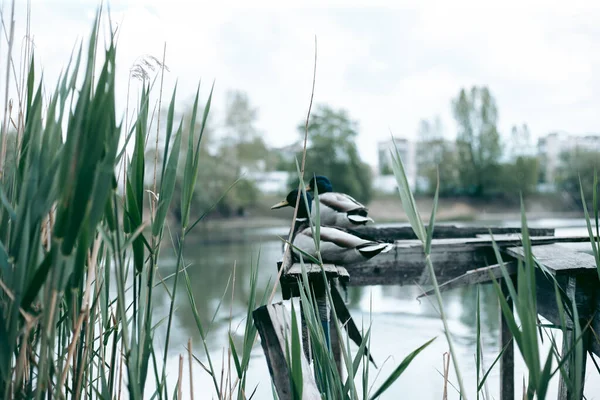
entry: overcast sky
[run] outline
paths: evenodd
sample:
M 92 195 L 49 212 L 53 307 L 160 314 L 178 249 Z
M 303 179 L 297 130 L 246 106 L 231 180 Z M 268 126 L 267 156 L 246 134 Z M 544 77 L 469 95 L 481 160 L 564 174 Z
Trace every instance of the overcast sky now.
M 200 79 L 203 83 L 203 100 L 212 81 L 216 79 L 215 108 L 222 110 L 226 89 L 244 90 L 259 109 L 258 126 L 269 144 L 276 146 L 288 144 L 297 138 L 296 126 L 305 116 L 310 94 L 314 54 L 314 35 L 318 41 L 318 55 L 315 102 L 346 109 L 360 125 L 359 150 L 366 161 L 375 165 L 377 141 L 389 139 L 390 130 L 397 136 L 414 138 L 420 119 L 441 115 L 448 137 L 453 136 L 456 128 L 450 110 L 450 101 L 462 87 L 485 84 L 490 87 L 499 107 L 499 128 L 507 136 L 513 124 L 527 123 L 534 138 L 554 130 L 565 130 L 574 134 L 599 133 L 600 96 L 600 55 L 600 5 L 597 1 L 575 2 L 494 2 L 487 6 L 478 1 L 427 2 L 393 2 L 394 8 L 385 7 L 385 2 L 369 2 L 373 8 L 366 8 L 358 2 L 303 2 L 307 8 L 282 8 L 279 2 L 251 1 L 255 8 L 240 8 L 241 3 L 170 0 L 115 0 L 110 3 L 113 22 L 120 28 L 117 60 L 119 105 L 124 108 L 129 69 L 139 57 L 149 54 L 161 58 L 165 41 L 167 46 L 166 61 L 170 71 L 165 78 L 167 99 L 177 79 L 181 104 L 189 102 Z M 88 38 L 98 1 L 32 0 L 32 25 L 37 61 L 43 66 L 46 84 L 52 87 L 76 43 Z M 16 0 L 17 48 L 19 52 L 24 37 L 26 1 Z M 2 56 L 6 51 L 6 43 L 3 39 L 0 49 Z M 10 1 L 3 1 L 6 18 Z

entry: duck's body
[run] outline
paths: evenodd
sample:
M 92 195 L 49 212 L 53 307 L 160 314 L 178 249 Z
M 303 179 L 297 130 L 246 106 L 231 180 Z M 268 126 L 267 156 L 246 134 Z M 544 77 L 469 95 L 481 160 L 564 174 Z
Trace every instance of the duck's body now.
M 392 244 L 366 240 L 354 235 L 343 228 L 320 226 L 320 253 L 323 263 L 331 263 L 344 265 L 364 261 L 393 248 Z M 296 221 L 293 227 L 293 237 L 292 242 L 294 246 L 310 255 L 314 258 L 318 258 L 316 252 L 313 234 L 308 216 L 310 215 L 313 201 L 311 194 L 307 191 L 306 196 L 307 203 L 301 194 Z M 331 285 L 331 294 L 333 301 L 333 306 L 342 325 L 348 331 L 348 336 L 359 346 L 364 345 L 362 336 L 339 292 L 335 285 Z M 288 206 L 295 207 L 298 199 L 298 190 L 294 190 L 287 195 L 285 200 L 270 208 L 274 209 Z M 368 348 L 364 347 L 365 353 L 376 367 L 375 362 Z M 293 255 L 297 258 L 302 257 L 302 253 L 294 249 Z M 321 217 L 323 212 L 321 208 Z
M 332 192 L 326 192 L 318 195 L 319 199 L 321 225 L 341 227 L 354 227 L 374 222 L 368 215 L 368 209 L 348 195 L 342 193 Z M 311 211 L 314 215 L 315 210 Z
M 383 252 L 389 251 L 393 246 L 392 244 L 362 239 L 342 228 L 335 226 L 325 226 L 322 219 L 320 226 L 320 252 L 322 262 L 343 265 L 365 261 Z M 308 206 L 303 196 L 300 204 L 294 229 L 293 245 L 299 249 L 317 259 L 315 242 L 308 218 L 308 212 L 312 212 L 312 204 L 313 200 L 311 194 L 307 192 Z M 294 190 L 288 194 L 285 200 L 273 206 L 272 208 L 279 208 L 287 206 L 295 207 L 298 191 Z M 297 257 L 301 252 L 295 251 Z
M 365 261 L 383 252 L 389 251 L 394 245 L 387 243 L 375 242 L 362 239 L 340 228 L 320 226 L 320 252 L 323 263 L 343 265 L 356 263 Z M 317 258 L 315 243 L 312 230 L 309 226 L 301 226 L 296 233 L 293 240 L 294 246 L 313 257 Z
M 319 204 L 320 210 L 320 224 L 326 226 L 332 226 L 346 228 L 350 228 L 359 226 L 374 222 L 368 215 L 368 209 L 362 204 L 350 196 L 344 193 L 334 192 L 331 183 L 328 178 L 321 176 L 317 176 L 312 178 L 307 187 L 306 190 L 312 193 L 316 187 L 318 191 Z M 315 211 L 314 207 L 312 213 L 314 219 Z

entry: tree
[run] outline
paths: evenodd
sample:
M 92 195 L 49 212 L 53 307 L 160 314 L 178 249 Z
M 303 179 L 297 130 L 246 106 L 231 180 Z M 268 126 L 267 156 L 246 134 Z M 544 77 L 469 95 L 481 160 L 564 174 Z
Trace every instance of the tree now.
M 423 143 L 419 144 L 425 148 L 429 148 L 435 156 L 435 161 L 423 166 L 418 175 L 426 179 L 428 184 L 427 191 L 430 195 L 436 192 L 438 173 L 439 171 L 439 192 L 440 196 L 450 196 L 459 194 L 461 190 L 460 181 L 458 173 L 459 170 L 458 165 L 457 154 L 452 144 L 442 139 L 439 139 L 425 144 Z
M 526 196 L 535 192 L 538 179 L 539 162 L 537 157 L 525 156 L 518 156 L 513 162 L 502 164 L 498 166 L 498 173 L 494 175 L 494 186 L 489 190 L 504 194 L 507 194 L 516 200 L 520 194 Z
M 510 141 L 508 146 L 509 156 L 510 158 L 515 159 L 521 156 L 528 156 L 527 152 L 531 147 L 531 137 L 530 132 L 528 126 L 524 123 L 520 127 L 513 125 L 511 132 Z
M 430 121 L 426 119 L 422 119 L 419 123 L 418 133 L 418 137 L 420 142 L 432 142 L 437 141 L 443 138 L 443 128 L 440 116 L 436 115 L 434 119 Z
M 247 97 L 238 93 L 233 100 L 229 99 L 227 103 L 229 107 L 225 116 L 225 129 L 221 130 L 209 112 L 200 145 L 199 165 L 195 189 L 192 199 L 192 212 L 198 216 L 216 204 L 216 212 L 225 217 L 243 213 L 245 208 L 255 203 L 259 193 L 251 180 L 242 179 L 231 189 L 225 198 L 220 201 L 218 200 L 241 175 L 241 167 L 248 162 L 246 147 L 251 147 L 257 142 L 261 150 L 259 133 L 253 127 L 256 111 L 250 107 Z M 180 219 L 179 205 L 182 193 L 185 166 L 191 129 L 191 108 L 184 114 L 182 129 L 182 143 L 174 196 L 173 213 L 176 219 Z M 194 129 L 195 135 L 193 142 L 197 142 L 202 120 L 203 110 L 199 108 Z M 218 145 L 217 140 L 224 133 L 227 139 Z
M 258 132 L 254 125 L 258 116 L 258 109 L 252 106 L 248 96 L 245 92 L 239 91 L 228 91 L 226 98 L 226 109 L 224 121 L 225 136 L 230 139 L 236 142 L 249 142 L 258 137 Z
M 308 138 L 306 162 L 307 179 L 314 174 L 327 176 L 331 181 L 335 191 L 347 193 L 362 202 L 368 202 L 371 197 L 371 174 L 370 167 L 362 161 L 358 152 L 355 141 L 358 134 L 358 123 L 350 118 L 345 110 L 337 110 L 325 105 L 319 105 L 311 115 L 308 128 Z M 305 132 L 305 122 L 301 122 L 297 128 L 300 135 L 303 139 Z M 301 161 L 301 154 L 298 154 L 298 160 Z M 292 171 L 296 170 L 294 163 Z
M 467 193 L 478 196 L 483 194 L 491 183 L 490 179 L 496 171 L 501 152 L 500 140 L 496 124 L 498 113 L 495 100 L 487 87 L 479 87 L 473 86 L 469 93 L 462 89 L 456 99 L 453 100 L 452 105 L 454 116 L 458 125 L 458 131 L 456 143 L 457 147 L 459 172 L 461 185 Z
M 581 198 L 580 191 L 580 181 L 589 209 L 592 209 L 592 204 L 594 173 L 595 169 L 600 175 L 600 152 L 581 149 L 561 153 L 559 168 L 558 166 L 556 173 L 556 184 L 559 189 L 568 194 L 579 203 Z
M 271 161 L 271 157 L 269 157 L 269 151 L 260 133 L 255 126 L 258 115 L 258 109 L 252 106 L 246 93 L 239 91 L 231 91 L 227 93 L 226 102 L 226 108 L 223 127 L 224 131 L 224 138 L 220 150 L 221 155 L 230 159 L 237 168 L 244 168 L 252 170 L 261 169 L 267 166 L 262 164 Z
M 443 129 L 440 117 L 436 116 L 434 120 L 430 121 L 423 119 L 420 121 L 417 134 L 418 138 L 417 147 L 417 168 L 418 176 L 427 181 L 427 190 L 430 194 L 435 192 L 437 184 L 438 171 L 439 169 L 440 187 L 440 195 L 444 196 L 456 194 L 459 188 L 457 161 L 455 151 L 455 146 L 443 138 Z

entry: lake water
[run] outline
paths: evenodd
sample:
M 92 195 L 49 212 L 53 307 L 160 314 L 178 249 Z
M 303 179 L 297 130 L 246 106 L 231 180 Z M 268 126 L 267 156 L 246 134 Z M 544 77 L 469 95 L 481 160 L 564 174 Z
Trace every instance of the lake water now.
M 375 286 L 348 289 L 349 309 L 358 325 L 372 323 L 371 351 L 380 368 L 371 370 L 372 379 L 379 373 L 374 386 L 378 387 L 407 354 L 433 337 L 438 338 L 415 359 L 408 369 L 382 398 L 395 399 L 441 399 L 443 391 L 443 354 L 449 350 L 438 315 L 428 299 L 416 300 L 420 288 L 412 286 Z M 248 300 L 250 268 L 260 254 L 258 287 L 261 294 L 276 275 L 276 263 L 281 257 L 281 242 L 277 237 L 287 235 L 288 228 L 242 229 L 200 232 L 187 240 L 185 256 L 198 310 L 203 323 L 207 326 L 222 298 L 234 265 L 236 269 L 234 298 L 229 290 L 209 334 L 209 348 L 217 370 L 221 370 L 223 350 L 227 346 L 230 311 L 232 315 L 231 326 L 235 329 L 244 319 Z M 464 383 L 470 399 L 476 397 L 475 341 L 476 289 L 472 287 L 453 290 L 443 294 L 451 332 L 454 337 Z M 187 342 L 191 337 L 195 355 L 204 361 L 205 357 L 183 282 L 181 280 L 176 300 L 177 310 L 173 323 L 168 370 L 170 392 L 174 389 L 177 380 L 180 354 L 186 355 Z M 484 366 L 489 367 L 499 352 L 499 311 L 494 291 L 490 284 L 480 287 Z M 272 390 L 267 365 L 259 342 L 253 349 L 248 378 L 247 390 L 252 391 L 256 387 L 255 399 L 272 399 Z M 546 219 L 530 222 L 530 227 L 557 227 L 556 235 L 586 235 L 585 221 L 576 219 Z M 215 398 L 211 379 L 198 363 L 194 363 L 194 385 L 195 399 Z M 592 363 L 588 362 L 585 392 L 588 399 L 600 397 L 600 378 Z M 168 313 L 169 298 L 163 289 L 156 293 L 155 322 Z M 168 251 L 164 251 L 159 272 L 163 278 L 174 272 L 175 260 Z M 494 398 L 498 398 L 499 388 L 498 369 L 496 365 L 487 381 L 489 394 Z M 183 389 L 184 399 L 189 395 L 189 372 L 185 355 Z M 525 369 L 515 350 L 518 388 Z M 489 222 L 485 225 L 520 226 L 519 221 Z M 554 379 L 548 398 L 556 398 L 558 379 Z M 459 399 L 457 392 L 450 386 L 448 399 Z M 234 340 L 241 349 L 242 327 Z M 164 331 L 157 330 L 158 342 L 164 341 Z M 281 295 L 277 294 L 274 301 L 281 301 Z M 452 371 L 451 382 L 457 384 Z M 547 339 L 542 347 L 548 349 Z M 517 393 L 521 394 L 523 389 L 517 388 Z

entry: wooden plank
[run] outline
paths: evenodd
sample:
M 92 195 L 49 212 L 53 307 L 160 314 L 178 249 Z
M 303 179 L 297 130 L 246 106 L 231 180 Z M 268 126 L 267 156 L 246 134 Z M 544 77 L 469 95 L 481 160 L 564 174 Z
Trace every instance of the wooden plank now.
M 567 274 L 558 274 L 553 278 L 545 275 L 540 269 L 536 269 L 536 282 L 537 308 L 538 314 L 542 316 L 556 326 L 561 326 L 561 320 L 556 302 L 555 285 L 554 280 L 566 294 L 568 285 L 568 281 L 570 277 L 574 277 L 576 281 L 575 300 L 577 307 L 581 326 L 587 325 L 587 321 L 591 320 L 591 332 L 599 332 L 600 326 L 600 296 L 597 295 L 599 286 L 596 274 L 575 274 L 570 276 Z M 589 340 L 589 350 L 593 353 L 600 357 L 600 342 L 597 340 Z M 566 320 L 568 330 L 574 326 L 568 313 Z
M 302 266 L 299 262 L 291 265 L 288 270 L 288 273 L 282 273 L 280 281 L 281 285 L 283 299 L 286 300 L 300 295 L 298 289 L 298 279 L 302 279 Z M 346 285 L 350 278 L 349 274 L 345 268 L 331 264 L 324 264 L 325 273 L 328 280 L 337 279 Z M 321 273 L 321 267 L 317 264 L 304 264 L 305 266 L 308 278 L 311 284 L 316 281 L 320 283 L 322 278 Z M 282 269 L 282 264 L 278 262 L 278 272 L 281 267 Z
M 579 236 L 531 236 L 531 241 L 532 245 L 538 245 L 556 243 L 566 243 L 571 242 L 575 243 L 582 242 L 589 242 L 591 238 L 587 235 L 581 235 Z M 472 245 L 491 245 L 491 239 L 487 238 L 461 238 L 439 239 L 432 239 L 432 245 L 443 246 L 463 245 L 467 246 Z M 516 237 L 504 235 L 495 240 L 499 247 L 507 247 L 514 243 L 520 244 L 522 241 L 520 237 Z M 397 246 L 406 244 L 407 247 L 418 245 L 422 245 L 419 240 L 407 240 L 405 241 L 399 241 L 395 242 Z
M 286 310 L 282 302 L 260 307 L 253 311 L 253 316 L 255 325 L 261 338 L 261 345 L 265 354 L 270 374 L 280 400 L 289 400 L 293 399 L 293 394 L 290 382 L 290 372 L 286 358 L 287 349 L 289 348 L 291 353 L 291 345 L 285 338 L 291 338 L 290 321 Z M 307 400 L 321 400 L 320 394 L 307 361 L 305 357 L 301 357 L 301 365 L 303 378 L 302 399 Z
M 347 281 L 349 278 L 349 274 L 344 267 L 339 267 L 333 264 L 323 264 L 323 268 L 328 279 L 339 278 L 343 281 Z M 295 280 L 302 277 L 302 263 L 293 263 L 290 267 L 282 276 L 283 278 L 288 279 Z M 316 264 L 308 264 L 306 263 L 304 264 L 307 275 L 309 275 L 309 279 L 313 275 L 321 276 L 321 269 L 320 265 Z
M 521 227 L 458 227 L 454 225 L 435 225 L 433 235 L 433 239 L 463 238 L 473 238 L 481 234 L 489 234 L 490 230 L 494 235 L 507 234 L 521 234 Z M 399 240 L 406 240 L 417 239 L 411 226 L 392 227 L 382 227 L 370 225 L 351 229 L 356 235 L 370 240 L 380 240 L 389 242 L 393 242 Z M 529 228 L 530 236 L 553 236 L 556 231 L 552 228 Z
M 514 345 L 513 336 L 508 324 L 500 309 L 500 351 L 506 347 L 500 361 L 500 400 L 513 400 L 515 392 L 514 379 Z M 504 280 L 501 283 L 502 292 L 507 301 L 509 308 L 513 311 L 513 300 L 509 295 L 508 286 Z M 512 282 L 516 287 L 516 276 L 513 275 Z
M 574 273 L 590 271 L 595 273 L 596 267 L 595 259 L 592 255 L 572 250 L 560 245 L 551 244 L 549 245 L 538 245 L 532 246 L 532 253 L 536 260 L 548 269 L 553 273 Z M 523 260 L 525 257 L 523 247 L 512 247 L 506 249 L 506 253 L 516 258 Z
M 440 292 L 442 292 L 465 286 L 486 283 L 491 283 L 493 278 L 498 279 L 503 279 L 502 269 L 498 263 L 493 265 L 467 271 L 466 273 L 439 285 Z M 503 263 L 509 275 L 515 275 L 517 272 L 517 264 L 515 261 Z M 418 298 L 435 294 L 434 289 L 430 289 L 417 297 Z
M 552 276 L 546 276 L 542 270 L 536 268 L 536 288 L 538 313 L 555 325 L 560 326 L 561 322 L 557 305 L 556 305 L 555 282 L 564 291 L 566 291 L 569 275 L 563 274 Z M 575 299 L 579 315 L 581 319 L 588 319 L 594 317 L 594 306 L 593 302 L 598 286 L 598 279 L 592 275 L 584 274 L 575 274 L 576 284 Z M 572 322 L 567 314 L 567 328 L 572 328 Z M 567 304 L 562 306 L 570 308 Z
M 288 300 L 299 295 L 298 293 L 297 286 L 292 285 L 291 282 L 286 282 L 283 278 L 284 274 L 282 270 L 284 261 L 278 261 L 277 264 L 277 269 L 278 277 L 281 270 L 280 280 L 280 284 L 282 295 L 283 300 Z
M 349 285 L 354 286 L 377 285 L 400 285 L 417 283 L 421 285 L 430 284 L 430 278 L 425 265 L 425 258 L 422 244 L 419 240 L 395 241 L 395 247 L 387 253 L 383 253 L 363 263 L 344 265 L 350 276 Z M 491 240 L 479 238 L 464 238 L 460 239 L 432 239 L 431 258 L 438 281 L 444 282 L 462 275 L 467 271 L 497 263 L 496 257 L 493 251 Z M 589 241 L 589 236 L 565 237 L 551 237 L 532 237 L 531 240 L 534 245 L 548 244 L 556 242 L 578 242 Z M 505 237 L 495 241 L 499 248 L 516 247 L 522 244 L 521 238 Z

